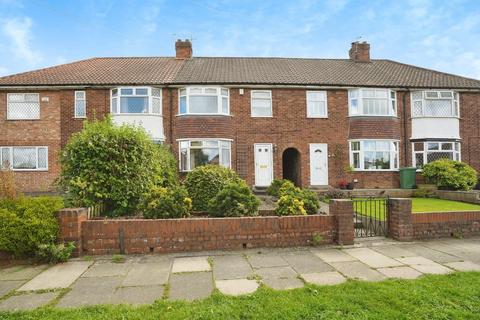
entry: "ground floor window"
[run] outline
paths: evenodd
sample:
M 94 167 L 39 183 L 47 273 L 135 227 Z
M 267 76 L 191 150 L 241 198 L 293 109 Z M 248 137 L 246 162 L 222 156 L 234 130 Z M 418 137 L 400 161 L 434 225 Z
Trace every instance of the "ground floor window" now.
M 398 154 L 398 141 L 388 140 L 352 140 L 350 143 L 350 165 L 356 170 L 393 170 L 398 169 L 399 165 Z
M 424 164 L 437 160 L 442 159 L 447 159 L 461 161 L 461 156 L 460 143 L 453 141 L 421 141 L 412 143 L 413 156 L 412 158 L 413 162 L 413 166 L 418 168 L 422 168 Z
M 194 140 L 185 140 L 179 141 L 180 157 L 180 171 L 192 171 L 195 167 L 208 164 L 215 164 L 230 168 L 231 166 L 231 140 L 201 139 Z
M 29 171 L 36 170 L 43 171 L 48 169 L 48 147 L 28 147 L 0 147 L 0 164 L 2 168 L 10 168 L 16 171 Z

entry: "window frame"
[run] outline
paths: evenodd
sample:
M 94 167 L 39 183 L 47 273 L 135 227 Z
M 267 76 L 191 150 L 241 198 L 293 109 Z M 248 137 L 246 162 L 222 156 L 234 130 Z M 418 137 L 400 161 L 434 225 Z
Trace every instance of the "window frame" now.
M 121 86 L 110 89 L 110 113 L 115 116 L 142 115 L 149 115 L 162 116 L 162 103 L 163 99 L 162 88 L 157 87 L 145 86 Z M 142 113 L 135 113 L 121 112 L 121 97 L 147 97 L 148 101 L 148 112 Z M 159 113 L 153 113 L 153 100 L 158 99 L 160 104 L 160 108 Z M 125 94 L 121 94 L 121 89 L 133 89 L 134 94 L 129 95 Z M 147 89 L 147 95 L 137 95 L 136 92 L 137 89 Z M 159 96 L 153 96 L 153 89 L 159 89 Z M 114 97 L 116 100 L 116 108 L 117 112 L 114 112 L 113 103 Z M 114 90 L 118 90 L 116 96 L 114 96 Z
M 272 118 L 273 116 L 273 107 L 272 90 L 251 90 L 250 93 L 251 116 L 251 117 L 256 118 Z M 270 115 L 254 115 L 253 111 L 254 107 L 253 102 L 255 99 L 262 100 L 269 100 L 270 102 Z M 254 98 L 254 93 L 268 93 L 269 95 L 269 99 L 263 98 Z
M 183 87 L 178 89 L 178 116 L 189 115 L 197 115 L 201 116 L 206 115 L 217 115 L 230 116 L 230 89 L 225 87 L 215 86 L 189 86 L 187 87 Z M 190 96 L 217 96 L 217 113 L 194 113 L 190 112 Z M 185 108 L 185 112 L 181 112 L 181 99 L 185 97 L 185 102 L 186 106 Z M 223 112 L 223 98 L 227 98 L 227 113 Z M 209 89 L 213 89 L 217 90 L 215 94 L 207 93 L 205 92 Z M 191 91 L 196 89 L 200 89 L 202 93 L 191 93 Z M 223 90 L 227 90 L 227 95 L 223 95 Z M 185 94 L 181 94 L 183 90 L 185 90 Z
M 411 143 L 412 153 L 412 167 L 418 168 L 416 169 L 421 171 L 423 166 L 428 163 L 428 153 L 447 153 L 451 152 L 453 160 L 461 161 L 461 145 L 460 141 L 444 140 L 423 140 L 421 141 L 414 141 Z M 417 167 L 417 163 L 416 154 L 423 154 L 423 163 L 422 167 Z M 428 143 L 439 143 L 439 150 L 428 150 Z M 423 143 L 423 150 L 415 151 L 415 143 Z M 452 149 L 448 150 L 442 150 L 442 144 L 447 144 L 447 143 L 452 145 Z M 457 154 L 458 158 L 456 160 L 455 157 Z M 456 146 L 459 146 L 457 151 Z
M 353 88 L 348 90 L 348 111 L 349 117 L 397 117 L 398 111 L 397 92 L 394 90 L 386 88 L 370 88 Z M 379 114 L 371 114 L 365 113 L 364 104 L 364 99 L 375 99 L 382 100 L 386 98 L 376 98 L 364 97 L 364 90 L 387 91 L 387 108 L 391 111 L 393 106 L 393 112 L 385 115 Z M 352 100 L 357 99 L 357 107 L 359 111 L 358 113 L 352 113 Z M 354 92 L 357 92 L 357 97 L 352 97 Z
M 400 157 L 399 146 L 400 140 L 392 139 L 352 139 L 348 140 L 349 146 L 349 163 L 353 170 L 363 172 L 372 172 L 379 171 L 383 172 L 392 171 L 398 171 L 400 166 Z M 364 141 L 383 142 L 390 142 L 390 150 L 386 151 L 382 150 L 379 151 L 375 150 L 374 152 L 390 152 L 390 169 L 365 169 L 365 152 L 371 150 L 365 150 L 364 145 Z M 359 168 L 354 168 L 354 153 L 359 153 Z M 359 150 L 352 150 L 352 143 L 357 142 L 359 143 Z M 396 145 L 396 148 L 393 146 Z
M 40 95 L 39 93 L 29 92 L 10 92 L 12 93 L 7 93 L 7 108 L 6 119 L 9 120 L 40 120 L 41 118 L 41 110 Z M 28 94 L 37 96 L 38 110 L 38 117 L 24 118 L 19 118 L 11 117 L 10 112 L 10 96 L 13 95 L 23 95 L 24 97 Z
M 307 118 L 328 118 L 328 92 L 325 90 L 307 90 L 306 93 L 306 98 L 307 114 Z M 309 102 L 324 102 L 325 104 L 325 111 L 324 115 L 313 115 L 311 109 L 309 105 Z M 323 93 L 324 95 L 324 100 L 309 100 L 309 93 Z
M 410 92 L 410 109 L 412 118 L 460 118 L 460 96 L 459 92 L 452 90 L 446 90 L 437 89 L 433 90 L 414 90 Z M 442 98 L 441 95 L 442 91 L 443 93 L 447 92 L 452 94 L 452 97 L 450 99 L 452 104 L 451 109 L 451 114 L 446 116 L 438 116 L 426 115 L 426 105 L 425 100 L 447 100 L 446 98 Z M 422 106 L 421 109 L 422 110 L 421 115 L 417 115 L 414 111 L 414 102 L 420 102 Z M 431 93 L 436 91 L 437 95 L 437 98 L 431 97 L 426 97 L 427 93 Z M 414 99 L 414 95 L 419 92 L 421 93 L 421 99 Z
M 191 138 L 187 139 L 177 139 L 178 145 L 179 172 L 190 172 L 195 168 L 191 168 L 190 157 L 190 150 L 193 149 L 209 149 L 207 148 L 213 149 L 217 148 L 219 152 L 219 165 L 223 167 L 222 160 L 223 156 L 222 154 L 222 150 L 225 149 L 229 150 L 229 163 L 227 168 L 231 168 L 232 164 L 232 145 L 233 139 L 215 138 Z M 182 169 L 182 150 L 187 149 L 187 165 L 185 170 Z M 206 141 L 210 142 L 217 141 L 217 147 L 210 147 L 203 145 Z M 202 142 L 202 146 L 192 146 L 192 142 L 198 142 Z M 188 142 L 188 147 L 186 148 L 181 146 L 182 142 Z M 222 143 L 228 143 L 228 148 L 222 147 Z
M 49 169 L 49 150 L 47 146 L 0 146 L 0 168 L 4 167 L 3 166 L 4 159 L 2 158 L 3 156 L 3 149 L 9 149 L 9 159 L 8 159 L 10 166 L 9 170 L 10 169 L 13 171 L 21 171 L 25 172 L 32 171 L 36 172 L 41 171 L 48 171 Z M 13 157 L 13 152 L 15 148 L 35 148 L 36 155 L 35 160 L 36 158 L 36 168 L 34 169 L 28 169 L 14 168 Z M 45 149 L 46 151 L 46 157 L 45 162 L 46 166 L 43 168 L 39 168 L 39 163 L 38 159 L 39 155 L 39 149 Z
M 87 118 L 87 106 L 86 91 L 74 91 L 74 118 L 78 118 L 83 119 Z M 85 115 L 81 116 L 78 115 L 77 108 L 77 102 L 80 101 L 84 101 Z M 83 99 L 81 99 L 77 98 L 77 93 L 83 93 Z

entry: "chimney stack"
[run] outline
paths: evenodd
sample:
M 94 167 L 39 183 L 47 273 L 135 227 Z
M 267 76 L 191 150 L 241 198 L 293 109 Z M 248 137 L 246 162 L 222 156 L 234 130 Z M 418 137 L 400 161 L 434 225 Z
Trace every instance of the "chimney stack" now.
M 176 59 L 188 59 L 192 57 L 192 45 L 191 41 L 187 39 L 185 40 L 178 39 L 175 44 L 176 55 Z
M 356 41 L 351 44 L 351 49 L 350 47 L 349 54 L 350 60 L 354 61 L 355 62 L 370 62 L 370 44 L 366 42 L 360 42 Z

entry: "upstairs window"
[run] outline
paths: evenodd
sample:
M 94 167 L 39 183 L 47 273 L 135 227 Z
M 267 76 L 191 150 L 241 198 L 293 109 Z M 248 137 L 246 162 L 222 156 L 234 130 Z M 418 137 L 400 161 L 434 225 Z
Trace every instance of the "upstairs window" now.
M 272 95 L 271 91 L 267 90 L 251 90 L 251 117 L 272 117 Z
M 350 165 L 356 170 L 370 170 L 374 171 L 383 170 L 393 170 L 398 169 L 399 165 L 398 154 L 398 142 L 389 140 L 359 140 L 357 141 L 350 141 Z
M 218 114 L 221 115 L 229 115 L 229 89 L 218 87 L 187 87 L 179 90 L 179 114 L 212 115 Z
M 199 166 L 210 164 L 215 164 L 230 168 L 231 164 L 231 141 L 227 140 L 222 140 L 205 139 L 201 140 L 187 140 L 179 142 L 180 150 L 180 171 L 190 171 Z
M 307 118 L 327 118 L 327 91 L 307 91 L 306 96 L 307 94 Z
M 396 92 L 388 89 L 354 89 L 348 91 L 349 97 L 349 116 L 396 116 L 397 112 L 396 99 Z
M 74 113 L 74 117 L 77 118 L 85 118 L 86 116 L 86 95 L 85 91 L 75 91 L 75 96 Z
M 459 161 L 461 160 L 460 142 L 444 141 L 423 141 L 419 142 L 413 142 L 413 158 L 413 166 L 414 166 L 420 169 L 424 166 L 423 165 L 436 160 L 443 159 L 447 159 Z
M 459 117 L 459 110 L 458 93 L 451 91 L 437 91 L 430 90 L 426 91 L 413 91 L 411 95 L 412 105 L 412 117 Z
M 44 171 L 48 170 L 48 147 L 0 147 L 0 168 L 9 168 L 15 171 Z
M 39 93 L 7 93 L 7 119 L 12 120 L 29 120 L 40 119 L 40 108 Z
M 119 87 L 111 90 L 111 110 L 112 114 L 154 114 L 161 115 L 162 112 L 161 107 L 161 89 L 150 87 Z

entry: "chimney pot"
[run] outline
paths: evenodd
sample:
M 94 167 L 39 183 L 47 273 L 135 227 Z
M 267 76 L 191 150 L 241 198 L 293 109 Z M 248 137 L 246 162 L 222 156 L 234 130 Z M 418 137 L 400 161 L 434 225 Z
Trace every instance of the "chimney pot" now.
M 351 44 L 351 49 L 350 47 L 349 54 L 350 60 L 354 61 L 355 62 L 370 62 L 370 44 L 365 41 L 361 43 L 357 41 Z
M 178 39 L 175 44 L 176 55 L 176 59 L 188 59 L 192 57 L 192 45 L 191 41 L 187 39 L 185 40 Z

